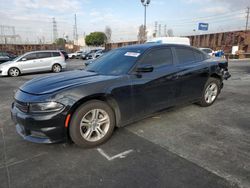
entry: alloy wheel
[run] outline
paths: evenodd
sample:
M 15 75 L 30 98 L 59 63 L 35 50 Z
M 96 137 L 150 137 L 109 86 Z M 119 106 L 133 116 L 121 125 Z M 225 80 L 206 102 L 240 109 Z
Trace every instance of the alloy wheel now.
M 16 68 L 11 68 L 9 71 L 9 75 L 13 77 L 17 77 L 20 73 L 20 71 Z
M 82 137 L 86 140 L 90 142 L 94 142 L 98 141 L 104 137 L 107 133 L 110 127 L 110 118 L 107 112 L 101 109 L 93 109 L 89 111 L 88 111 L 83 117 L 80 123 L 80 132 Z
M 216 98 L 218 94 L 218 87 L 216 83 L 210 83 L 206 89 L 205 94 L 205 99 L 206 103 L 210 104 L 213 103 Z

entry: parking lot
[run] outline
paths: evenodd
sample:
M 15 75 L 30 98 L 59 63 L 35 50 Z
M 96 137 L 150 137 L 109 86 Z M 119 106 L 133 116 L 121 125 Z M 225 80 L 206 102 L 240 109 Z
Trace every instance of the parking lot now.
M 205 187 L 209 188 L 238 187 L 250 188 L 250 83 L 250 61 L 230 61 L 229 69 L 232 76 L 229 80 L 224 82 L 224 87 L 217 101 L 211 107 L 202 108 L 194 104 L 176 107 L 130 125 L 116 130 L 112 138 L 105 144 L 93 149 L 82 149 L 73 144 L 65 143 L 49 145 L 42 145 L 26 142 L 15 132 L 15 127 L 10 117 L 10 108 L 14 92 L 20 85 L 33 78 L 50 74 L 52 77 L 54 73 L 44 73 L 24 75 L 16 78 L 8 77 L 0 77 L 0 116 L 1 120 L 0 125 L 0 187 L 110 187 L 175 187 L 196 188 Z M 84 67 L 82 60 L 69 60 L 67 71 Z

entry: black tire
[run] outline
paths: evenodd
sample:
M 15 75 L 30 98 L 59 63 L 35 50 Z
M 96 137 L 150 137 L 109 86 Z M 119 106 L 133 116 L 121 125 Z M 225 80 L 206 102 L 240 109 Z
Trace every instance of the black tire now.
M 207 81 L 205 85 L 202 93 L 202 97 L 199 103 L 200 106 L 205 107 L 211 106 L 216 100 L 220 92 L 221 88 L 221 82 L 220 80 L 216 78 L 210 77 Z M 209 101 L 206 95 L 208 87 L 213 86 L 211 85 L 216 85 L 217 89 L 216 95 L 213 96 L 216 98 L 212 98 L 214 99 L 210 102 L 207 101 Z
M 57 73 L 61 72 L 62 70 L 62 68 L 60 64 L 54 64 L 52 67 L 52 72 Z
M 104 143 L 111 137 L 114 130 L 115 124 L 115 116 L 113 111 L 110 107 L 109 105 L 102 101 L 96 100 L 91 100 L 81 105 L 74 113 L 71 119 L 70 125 L 69 128 L 69 134 L 71 138 L 74 143 L 81 147 L 87 148 L 94 147 L 96 146 Z M 103 136 L 103 137 L 98 140 L 94 141 L 90 141 L 84 138 L 80 125 L 84 116 L 86 116 L 91 110 L 95 110 L 96 109 L 100 109 L 106 112 L 109 118 L 109 125 L 107 131 Z M 93 129 L 91 134 L 95 133 L 96 135 L 95 130 L 94 132 Z
M 15 67 L 13 67 L 8 70 L 8 75 L 12 77 L 18 77 L 20 74 L 20 70 L 17 68 Z

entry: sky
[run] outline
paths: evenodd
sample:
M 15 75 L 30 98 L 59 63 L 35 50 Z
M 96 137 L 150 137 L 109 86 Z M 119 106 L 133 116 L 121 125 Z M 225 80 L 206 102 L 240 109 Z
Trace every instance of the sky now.
M 112 42 L 136 40 L 139 26 L 144 23 L 144 8 L 139 0 L 48 0 L 0 0 L 0 25 L 15 26 L 16 34 L 20 35 L 23 41 L 37 41 L 42 39 L 49 43 L 52 39 L 52 18 L 54 17 L 57 23 L 58 37 L 68 36 L 71 40 L 73 36 L 74 14 L 77 14 L 77 24 L 79 37 L 94 31 L 104 31 L 107 25 L 112 29 Z M 155 20 L 162 26 L 161 33 L 164 34 L 164 25 L 168 29 L 173 29 L 175 36 L 182 36 L 198 34 L 202 34 L 197 28 L 199 22 L 209 23 L 209 33 L 244 29 L 246 20 L 246 7 L 250 5 L 250 0 L 159 0 L 152 0 L 147 8 L 147 30 L 150 37 L 154 31 Z M 5 32 L 9 32 L 7 29 Z

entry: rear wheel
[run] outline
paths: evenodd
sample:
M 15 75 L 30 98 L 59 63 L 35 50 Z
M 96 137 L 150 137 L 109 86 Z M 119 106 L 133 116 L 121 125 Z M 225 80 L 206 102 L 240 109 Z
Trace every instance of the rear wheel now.
M 72 121 L 71 121 L 69 130 L 72 141 L 78 145 L 78 146 L 85 147 L 93 147 L 101 144 L 107 141 L 111 136 L 113 132 L 115 125 L 115 118 L 114 114 L 112 110 L 105 102 L 96 100 L 94 100 L 83 104 L 76 110 L 72 117 Z
M 62 68 L 59 64 L 54 64 L 52 67 L 52 71 L 56 73 L 61 72 Z
M 18 68 L 12 67 L 14 68 L 10 68 L 8 72 L 9 76 L 14 77 L 16 77 L 20 75 L 20 72 Z
M 200 104 L 200 106 L 206 107 L 212 105 L 214 103 L 218 96 L 220 92 L 220 88 L 221 82 L 219 79 L 213 78 L 209 78 L 206 84 L 205 85 L 202 96 L 202 98 L 199 104 Z

